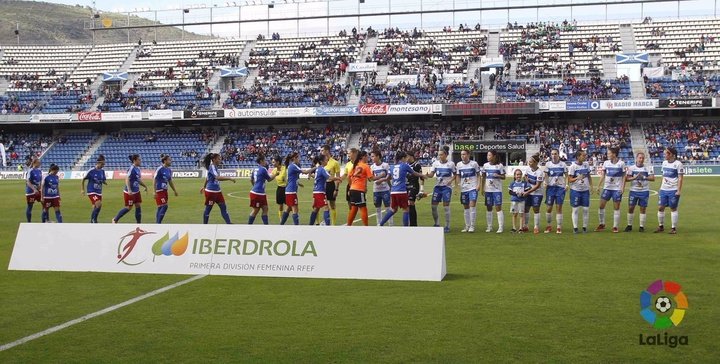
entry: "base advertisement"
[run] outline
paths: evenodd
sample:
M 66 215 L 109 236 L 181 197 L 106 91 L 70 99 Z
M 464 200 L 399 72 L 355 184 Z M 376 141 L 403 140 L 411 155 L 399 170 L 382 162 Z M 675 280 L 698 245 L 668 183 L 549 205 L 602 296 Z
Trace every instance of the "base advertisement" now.
M 181 274 L 202 274 L 236 276 L 259 276 L 282 277 L 441 281 L 446 273 L 444 234 L 441 228 L 425 227 L 373 227 L 242 225 L 71 224 L 40 224 L 22 223 L 19 228 L 9 266 L 10 270 L 94 272 Z

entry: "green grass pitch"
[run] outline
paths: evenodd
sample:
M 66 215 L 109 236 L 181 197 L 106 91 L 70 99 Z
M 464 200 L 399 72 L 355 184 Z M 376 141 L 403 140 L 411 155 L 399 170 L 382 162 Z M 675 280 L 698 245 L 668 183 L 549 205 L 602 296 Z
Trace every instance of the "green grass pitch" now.
M 457 194 L 452 198 L 453 231 L 446 235 L 447 277 L 443 282 L 415 282 L 237 277 L 208 277 L 0 353 L 0 363 L 147 362 L 306 362 L 570 362 L 718 362 L 717 341 L 720 337 L 718 271 L 720 264 L 716 202 L 719 177 L 688 177 L 681 202 L 679 235 L 602 232 L 572 235 L 569 205 L 565 207 L 565 234 L 484 234 L 484 211 L 478 211 L 478 231 L 474 234 L 460 234 L 464 218 Z M 0 182 L 3 210 L 0 214 L 0 341 L 2 345 L 187 278 L 183 276 L 7 271 L 18 223 L 25 219 L 22 182 Z M 680 282 L 690 307 L 680 326 L 663 331 L 653 329 L 640 316 L 639 293 L 657 278 Z M 201 180 L 177 180 L 180 197 L 172 197 L 166 223 L 201 223 L 202 216 Z M 64 219 L 68 222 L 88 221 L 91 207 L 86 197 L 80 195 L 80 181 L 61 181 Z M 236 184 L 222 183 L 234 223 L 247 222 L 249 181 L 243 179 Z M 120 181 L 112 181 L 105 192 L 101 221 L 109 222 L 121 206 Z M 639 345 L 639 334 L 687 336 L 689 345 L 676 347 Z M 301 192 L 301 223 L 309 220 L 311 182 Z M 424 198 L 418 206 L 421 225 L 431 225 L 429 200 Z M 143 208 L 145 222 L 154 221 L 155 204 L 148 193 Z M 652 197 L 648 217 L 649 231 L 657 225 L 656 195 Z M 592 195 L 591 226 L 597 226 L 597 195 Z M 339 203 L 338 221 L 346 219 L 347 206 Z M 220 212 L 214 209 L 211 222 L 221 223 Z M 274 208 L 269 215 L 272 223 L 279 222 Z M 122 222 L 134 223 L 134 215 L 128 214 Z M 506 232 L 510 227 L 510 215 L 506 211 Z M 623 200 L 622 223 L 624 227 L 626 210 Z M 39 205 L 33 219 L 39 220 Z

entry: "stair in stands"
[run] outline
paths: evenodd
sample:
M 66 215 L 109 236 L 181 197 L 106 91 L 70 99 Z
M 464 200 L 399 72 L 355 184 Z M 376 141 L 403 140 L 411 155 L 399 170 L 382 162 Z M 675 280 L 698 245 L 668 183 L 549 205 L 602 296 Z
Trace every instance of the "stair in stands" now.
M 104 96 L 100 96 L 96 98 L 95 101 L 89 110 L 92 111 L 98 111 L 98 107 L 104 103 L 105 98 Z M 92 93 L 95 95 L 97 95 L 97 93 Z
M 527 143 L 526 146 L 526 161 L 530 159 L 531 156 L 540 152 L 540 144 L 534 143 Z
M 637 48 L 633 28 L 631 24 L 620 24 L 619 28 L 622 50 L 626 53 L 633 53 L 637 52 Z
M 642 80 L 640 81 L 630 81 L 631 93 L 632 98 L 635 99 L 645 99 L 646 97 L 645 83 Z
M 385 84 L 387 81 L 387 79 L 389 71 L 389 66 L 387 65 L 378 65 L 377 68 L 376 85 L 379 84 Z
M 367 40 L 364 47 L 361 49 L 360 56 L 357 62 L 365 62 L 366 57 L 368 56 L 372 56 L 377 46 L 378 42 L 378 37 L 376 36 L 368 39 Z
M 130 74 L 129 72 L 128 77 L 128 79 L 123 86 L 121 90 L 121 92 L 125 93 L 128 92 L 129 89 L 133 87 L 134 81 L 138 78 L 138 74 Z
M 213 153 L 220 154 L 224 145 L 224 142 L 228 135 L 222 135 L 218 134 L 218 136 L 215 142 L 211 145 L 209 149 L 209 153 Z
M 602 59 L 603 73 L 604 78 L 616 78 L 618 77 L 617 70 L 617 66 L 615 57 L 603 57 Z
M 495 31 L 488 34 L 487 54 L 486 56 L 490 58 L 495 58 L 499 57 L 500 32 Z
M 634 156 L 641 152 L 645 154 L 646 158 L 649 156 L 649 152 L 647 146 L 644 131 L 641 126 L 631 126 L 629 130 L 631 137 L 631 144 Z
M 243 84 L 243 87 L 247 89 L 251 88 L 254 84 L 256 79 L 257 78 L 259 73 L 258 68 L 254 68 L 252 69 L 248 69 L 248 75 Z
M 95 141 L 73 166 L 72 170 L 84 170 L 85 166 L 94 153 L 95 153 L 104 142 L 107 138 L 107 134 L 103 134 L 98 137 Z
M 481 81 L 479 75 L 480 74 L 476 75 L 477 71 L 481 68 L 482 63 L 481 61 L 478 61 L 474 62 L 469 62 L 467 70 L 467 76 L 465 81 L 468 82 L 472 79 L 476 81 Z M 485 84 L 483 81 L 483 85 Z
M 489 89 L 483 91 L 483 103 L 496 103 L 496 90 L 494 87 L 491 89 L 487 88 Z

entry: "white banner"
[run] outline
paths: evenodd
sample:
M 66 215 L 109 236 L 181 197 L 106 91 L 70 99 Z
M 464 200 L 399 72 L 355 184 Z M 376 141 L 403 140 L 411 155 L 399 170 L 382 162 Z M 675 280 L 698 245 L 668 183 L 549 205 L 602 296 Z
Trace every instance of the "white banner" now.
M 643 70 L 643 76 L 646 76 L 650 78 L 659 78 L 664 76 L 664 67 L 645 67 Z
M 165 110 L 148 110 L 148 119 L 151 120 L 168 120 L 173 119 L 173 111 L 168 109 L 163 109 Z
M 377 69 L 377 63 L 375 62 L 368 62 L 366 63 L 350 63 L 348 66 L 347 72 L 351 73 L 360 72 L 367 72 L 376 71 Z
M 25 172 L 17 171 L 0 171 L 0 180 L 20 180 L 25 179 Z
M 441 228 L 423 227 L 372 227 L 245 225 L 66 224 L 37 224 L 21 223 L 9 265 L 10 270 L 189 274 L 252 276 L 440 281 L 446 274 L 444 236 Z
M 539 110 L 556 111 L 565 111 L 566 109 L 566 102 L 564 101 L 540 101 L 539 104 Z
M 75 180 L 79 180 L 84 179 L 85 175 L 87 174 L 87 170 L 83 171 L 71 171 L 69 175 L 69 179 Z M 106 178 L 110 180 L 113 179 L 114 173 L 114 171 L 110 170 L 104 170 Z M 90 165 L 93 162 L 89 162 Z
M 117 112 L 115 113 L 101 113 L 101 121 L 133 121 L 142 120 L 142 112 Z M 171 113 L 172 115 L 172 110 Z
M 600 103 L 601 109 L 606 110 L 624 110 L 647 109 L 652 109 L 657 108 L 659 104 L 659 100 L 656 99 L 644 100 L 601 100 Z
M 416 85 L 417 83 L 417 75 L 388 75 L 387 77 L 386 84 L 389 86 L 393 86 L 398 84 L 402 82 L 407 83 L 411 85 Z
M 443 76 L 442 80 L 443 84 L 447 85 L 455 83 L 463 83 L 464 74 L 460 73 L 444 73 Z
M 52 121 L 70 121 L 72 118 L 72 114 L 68 114 L 64 113 L 66 114 L 34 114 L 32 115 L 30 120 L 31 122 Z
M 427 105 L 389 105 L 388 109 L 387 114 L 432 114 L 434 109 L 433 105 L 429 104 Z
M 308 107 L 309 108 L 276 108 L 254 109 L 224 109 L 224 118 L 265 118 L 288 117 L 307 117 L 316 115 L 316 109 Z

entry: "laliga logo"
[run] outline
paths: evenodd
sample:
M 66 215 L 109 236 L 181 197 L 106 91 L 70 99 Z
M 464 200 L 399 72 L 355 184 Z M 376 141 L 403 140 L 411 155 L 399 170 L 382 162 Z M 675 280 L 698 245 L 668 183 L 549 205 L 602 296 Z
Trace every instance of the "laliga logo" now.
M 640 314 L 647 322 L 657 329 L 666 329 L 674 326 L 678 326 L 683 319 L 686 311 L 689 307 L 687 298 L 681 290 L 680 284 L 672 281 L 667 281 L 657 280 L 648 286 L 646 290 L 641 292 L 640 299 L 641 310 Z
M 167 232 L 165 235 L 154 243 L 152 247 L 153 259 L 157 256 L 163 255 L 168 256 L 172 255 L 179 256 L 186 252 L 188 244 L 188 234 L 186 233 L 183 237 L 179 237 L 178 232 L 171 238 Z M 121 263 L 131 266 L 135 266 L 143 263 L 146 259 L 139 261 L 134 260 L 130 262 L 128 259 L 136 247 L 141 237 L 145 235 L 155 234 L 155 232 L 145 231 L 138 227 L 134 230 L 121 237 L 118 247 L 118 264 Z

